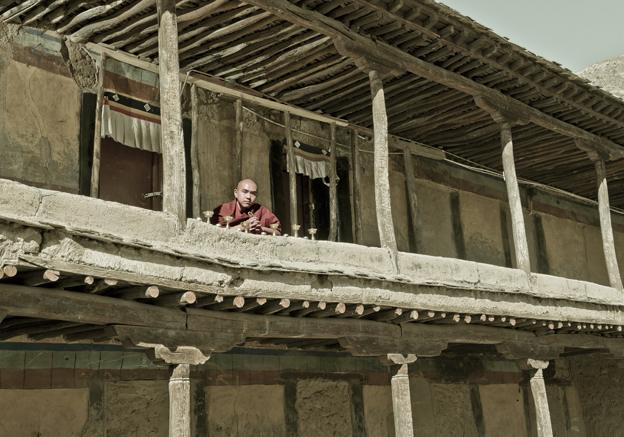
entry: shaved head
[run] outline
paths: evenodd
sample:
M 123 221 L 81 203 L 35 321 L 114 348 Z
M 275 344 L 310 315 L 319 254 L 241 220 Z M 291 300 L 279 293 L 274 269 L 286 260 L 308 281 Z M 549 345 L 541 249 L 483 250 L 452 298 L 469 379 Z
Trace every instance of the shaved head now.
M 257 186 L 256 182 L 251 179 L 244 179 L 237 183 L 237 186 L 234 191 L 234 195 L 242 211 L 246 210 L 252 207 L 255 203 L 257 195 Z

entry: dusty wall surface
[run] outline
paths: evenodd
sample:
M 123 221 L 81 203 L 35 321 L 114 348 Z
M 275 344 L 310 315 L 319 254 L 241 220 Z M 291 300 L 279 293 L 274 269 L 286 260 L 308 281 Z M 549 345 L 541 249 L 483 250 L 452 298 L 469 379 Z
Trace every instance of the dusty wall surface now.
M 624 406 L 624 396 L 622 396 L 622 385 L 624 381 L 624 369 L 620 360 L 616 360 L 606 356 L 601 357 L 585 356 L 580 356 L 570 360 L 571 378 L 573 385 L 577 388 L 586 430 L 586 436 L 591 437 L 614 436 L 622 434 L 622 410 Z
M 87 389 L 63 389 L 19 390 L 0 389 L 0 436 L 27 437 L 37 436 L 41 437 L 78 436 L 86 422 L 88 414 L 88 397 L 89 393 Z
M 526 427 L 523 395 L 520 387 L 516 384 L 493 384 L 479 386 L 481 404 L 483 412 L 484 426 L 487 434 L 494 436 L 503 435 L 511 437 L 527 437 L 527 431 Z
M 349 384 L 343 381 L 333 381 L 321 379 L 312 379 L 308 380 L 301 380 L 296 384 L 297 395 L 295 407 L 298 419 L 298 435 L 302 437 L 331 436 L 339 437 L 352 435 L 351 407 Z
M 363 388 L 364 412 L 366 431 L 368 436 L 391 437 L 395 436 L 394 429 L 394 419 L 392 411 L 392 400 L 390 387 L 386 385 L 379 386 L 365 385 Z
M 78 182 L 80 115 L 80 91 L 61 55 L 61 41 L 50 36 L 34 37 L 31 30 L 24 29 L 15 33 L 9 41 L 3 39 L 0 43 L 0 177 L 10 178 L 39 186 L 71 192 L 78 192 Z
M 166 437 L 168 433 L 168 424 L 169 404 L 167 383 L 163 381 L 122 381 L 105 384 L 104 405 L 105 428 L 107 436 L 134 436 L 138 437 L 159 436 Z
M 206 405 L 207 411 L 205 427 L 211 437 L 241 437 L 253 435 L 259 437 L 273 437 L 286 436 L 286 427 L 284 413 L 284 387 L 280 385 L 253 385 L 239 386 L 214 386 L 206 387 Z

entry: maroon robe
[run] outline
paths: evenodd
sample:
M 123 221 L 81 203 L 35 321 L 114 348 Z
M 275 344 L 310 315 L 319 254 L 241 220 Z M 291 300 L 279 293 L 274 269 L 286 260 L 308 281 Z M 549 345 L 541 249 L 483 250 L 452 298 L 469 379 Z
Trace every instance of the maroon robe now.
M 223 204 L 214 209 L 214 213 L 211 219 L 211 224 L 226 226 L 225 216 L 232 216 L 233 220 L 230 222 L 230 226 L 235 226 L 247 220 L 253 215 L 258 219 L 262 227 L 269 228 L 271 224 L 277 223 L 279 225 L 277 230 L 281 233 L 281 224 L 279 219 L 269 209 L 258 204 L 254 204 L 250 208 L 243 212 L 235 199 Z M 260 233 L 260 231 L 251 231 L 249 232 Z

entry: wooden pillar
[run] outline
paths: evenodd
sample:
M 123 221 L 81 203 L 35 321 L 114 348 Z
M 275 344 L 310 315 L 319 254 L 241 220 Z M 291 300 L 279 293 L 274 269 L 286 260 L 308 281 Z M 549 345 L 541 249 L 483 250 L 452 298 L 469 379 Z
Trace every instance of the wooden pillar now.
M 186 220 L 186 178 L 185 159 L 183 138 L 179 76 L 177 19 L 175 8 L 176 0 L 157 0 L 157 6 L 159 23 L 158 30 L 159 75 L 160 91 L 161 119 L 161 147 L 163 163 L 163 211 L 175 215 L 182 227 Z
M 200 217 L 201 211 L 200 175 L 199 168 L 198 136 L 199 112 L 198 103 L 197 88 L 194 83 L 191 87 L 191 126 L 192 130 L 191 135 L 191 152 L 192 190 L 192 205 L 193 217 Z
M 298 224 L 297 203 L 297 189 L 296 166 L 294 151 L 294 147 L 292 135 L 290 112 L 284 112 L 284 121 L 286 134 L 287 150 L 287 156 L 289 172 L 289 183 L 290 205 L 290 215 L 291 231 L 294 236 L 295 233 L 291 226 Z
M 531 373 L 530 382 L 530 387 L 536 414 L 537 437 L 552 437 L 553 435 L 550 415 L 548 402 L 545 384 L 543 376 L 543 369 L 548 368 L 548 361 L 528 359 L 527 364 Z
M 594 160 L 597 179 L 597 191 L 598 203 L 603 249 L 610 285 L 622 291 L 623 287 L 618 265 L 611 219 L 609 196 L 606 176 L 605 163 L 603 159 L 598 158 Z
M 242 155 L 243 143 L 243 112 L 242 99 L 237 99 L 235 103 L 235 127 L 236 131 L 235 142 L 234 172 L 236 183 L 243 178 L 242 170 L 243 172 L 243 159 Z
M 417 357 L 411 354 L 406 356 L 399 354 L 388 354 L 386 358 L 399 367 L 391 378 L 391 385 L 395 432 L 396 437 L 414 437 L 411 399 L 410 392 L 408 368 L 408 364 L 416 361 Z
M 337 172 L 336 141 L 336 125 L 333 123 L 330 124 L 330 142 L 329 183 L 330 216 L 329 241 L 337 241 L 338 227 L 338 210 L 337 187 Z
M 169 437 L 190 437 L 191 432 L 190 383 L 190 364 L 178 364 L 173 369 L 169 382 Z
M 184 346 L 179 346 L 174 352 L 163 345 L 139 343 L 138 346 L 152 348 L 154 349 L 155 358 L 173 366 L 172 373 L 169 383 L 169 437 L 191 437 L 191 413 L 190 392 L 191 388 L 190 379 L 190 365 L 196 365 L 203 364 L 209 359 L 210 355 L 205 355 L 198 349 L 194 347 Z
M 413 167 L 412 153 L 407 147 L 404 152 L 404 164 L 407 194 L 409 205 L 410 222 L 412 230 L 410 241 L 410 251 L 415 253 L 418 249 L 417 237 L 418 233 L 418 207 Z
M 378 72 L 375 70 L 369 70 L 369 78 L 372 97 L 372 105 L 374 137 L 374 173 L 376 214 L 381 247 L 389 249 L 396 254 L 397 250 L 397 246 L 391 209 L 391 204 L 389 174 L 389 156 L 388 133 L 388 125 L 383 84 Z
M 100 168 L 101 148 L 102 126 L 103 103 L 104 87 L 105 64 L 107 56 L 105 53 L 100 53 L 100 62 L 98 78 L 98 87 L 96 101 L 96 110 L 94 128 L 93 151 L 91 173 L 90 196 L 95 198 L 99 197 L 99 178 Z
M 360 208 L 361 204 L 360 198 L 359 177 L 359 143 L 357 130 L 353 129 L 351 132 L 351 148 L 350 173 L 351 201 L 352 223 L 353 242 L 359 244 L 362 242 L 361 229 L 362 229 Z
M 500 123 L 501 133 L 502 155 L 502 161 L 510 211 L 511 215 L 516 264 L 516 267 L 530 273 L 531 269 L 524 217 L 522 208 L 521 199 L 515 168 L 512 133 L 510 124 L 506 122 Z

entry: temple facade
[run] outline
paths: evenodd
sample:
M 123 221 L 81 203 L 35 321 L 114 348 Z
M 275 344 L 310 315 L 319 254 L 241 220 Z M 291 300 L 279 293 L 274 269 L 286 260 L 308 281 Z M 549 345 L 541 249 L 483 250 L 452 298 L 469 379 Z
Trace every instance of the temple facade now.
M 0 1 L 0 435 L 15 436 L 509 436 L 532 437 L 621 435 L 624 369 L 624 292 L 620 272 L 624 257 L 624 102 L 557 65 L 529 52 L 441 4 L 426 0 L 212 0 L 31 1 Z M 209 223 L 213 208 L 231 199 L 238 180 L 251 177 L 258 185 L 258 202 L 280 217 L 283 235 L 255 234 Z

